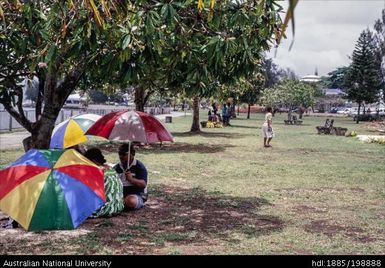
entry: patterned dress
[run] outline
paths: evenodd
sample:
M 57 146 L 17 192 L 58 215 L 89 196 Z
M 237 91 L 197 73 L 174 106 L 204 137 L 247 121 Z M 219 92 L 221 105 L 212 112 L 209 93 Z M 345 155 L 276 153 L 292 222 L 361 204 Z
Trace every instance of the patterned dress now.
M 93 215 L 93 217 L 107 217 L 115 215 L 123 211 L 124 207 L 123 194 L 123 186 L 121 181 L 114 169 L 104 169 L 104 176 L 106 203 L 97 211 Z

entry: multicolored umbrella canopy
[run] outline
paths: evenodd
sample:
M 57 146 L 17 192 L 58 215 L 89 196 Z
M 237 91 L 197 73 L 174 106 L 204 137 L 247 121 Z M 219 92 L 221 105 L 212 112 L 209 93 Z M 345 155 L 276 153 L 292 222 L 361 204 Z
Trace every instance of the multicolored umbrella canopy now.
M 27 230 L 73 229 L 77 227 L 95 211 L 105 203 L 104 182 L 103 171 L 96 165 L 74 149 L 64 150 L 40 150 L 32 149 L 5 169 L 0 170 L 0 209 L 15 220 Z
M 71 118 L 64 121 L 56 126 L 51 137 L 50 147 L 51 149 L 55 148 L 59 148 L 61 149 L 70 147 L 84 142 L 88 140 L 85 133 L 97 120 L 101 118 L 101 116 L 94 114 L 83 114 L 81 115 L 75 116 Z
M 158 119 L 152 115 L 143 112 L 135 111 L 120 111 L 118 112 L 113 112 L 106 115 L 101 118 L 96 122 L 90 128 L 86 133 L 88 135 L 94 135 L 103 137 L 112 140 L 117 140 L 147 143 L 146 144 L 167 141 L 173 141 L 172 135 Z

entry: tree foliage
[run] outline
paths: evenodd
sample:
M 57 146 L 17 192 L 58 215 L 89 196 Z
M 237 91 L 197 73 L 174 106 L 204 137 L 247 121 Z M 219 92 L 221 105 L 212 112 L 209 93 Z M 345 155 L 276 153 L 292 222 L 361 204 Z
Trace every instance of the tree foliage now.
M 93 75 L 103 70 L 105 78 L 109 78 L 108 73 L 117 62 L 114 58 L 124 57 L 127 52 L 123 50 L 121 38 L 126 28 L 120 26 L 122 22 L 130 17 L 122 16 L 128 12 L 130 5 L 128 1 L 96 1 L 92 0 L 84 1 L 50 1 L 46 0 L 36 1 L 4 1 L 0 2 L 4 17 L 0 27 L 0 65 L 0 101 L 8 112 L 25 128 L 32 134 L 32 147 L 47 148 L 49 144 L 49 139 L 57 117 L 65 101 L 78 84 L 84 74 Z M 23 95 L 21 81 L 27 77 L 31 78 L 35 76 L 39 78 L 39 92 L 36 105 L 36 122 L 30 122 L 25 116 L 22 104 Z
M 376 56 L 376 49 L 372 33 L 367 29 L 362 32 L 356 44 L 352 57 L 352 63 L 346 76 L 345 83 L 346 91 L 349 99 L 354 101 L 359 104 L 357 123 L 359 122 L 359 118 L 360 108 L 363 103 L 372 103 L 377 101 L 382 83 L 382 79 L 380 62 Z
M 275 0 L 253 1 L 198 1 L 198 8 L 195 1 L 158 1 L 78 0 L 54 1 L 45 0 L 24 2 L 5 0 L 0 3 L 3 22 L 0 26 L 0 56 L 2 60 L 0 67 L 0 101 L 11 115 L 32 134 L 32 147 L 46 148 L 58 114 L 66 99 L 76 87 L 96 89 L 107 83 L 112 85 L 109 89 L 130 84 L 137 88 L 136 99 L 142 98 L 138 103 L 143 104 L 155 90 L 176 92 L 184 91 L 187 96 L 195 97 L 208 96 L 217 90 L 219 85 L 235 83 L 241 77 L 247 78 L 253 75 L 255 67 L 260 63 L 262 52 L 272 46 L 275 38 L 281 31 L 282 24 L 279 14 L 282 10 Z M 22 93 L 20 82 L 26 77 L 35 77 L 39 78 L 39 90 L 36 107 L 36 122 L 31 122 L 25 117 L 22 105 Z M 192 130 L 199 130 L 199 123 L 195 115 Z
M 310 85 L 306 83 L 301 82 L 297 80 L 286 80 L 271 89 L 265 89 L 262 94 L 261 101 L 264 105 L 271 106 L 286 106 L 291 110 L 295 107 L 302 107 L 306 108 L 312 106 L 314 103 L 314 97 L 315 89 Z
M 375 32 L 374 33 L 374 40 L 376 48 L 376 56 L 381 65 L 382 83 L 382 93 L 384 103 L 385 101 L 385 9 L 383 9 L 381 14 L 381 18 L 376 21 L 374 25 Z
M 266 83 L 262 68 L 258 71 L 257 69 L 256 71 L 252 78 L 248 81 L 244 80 L 240 85 L 241 85 L 243 89 L 240 99 L 242 102 L 246 102 L 248 105 L 248 110 L 247 119 L 251 118 L 250 117 L 250 106 L 256 103 L 260 97 L 260 95 L 264 88 Z
M 169 5 L 167 14 L 172 14 L 172 23 L 167 26 L 169 33 L 165 41 L 166 46 L 164 50 L 167 55 L 173 55 L 166 59 L 164 66 L 167 70 L 167 79 L 172 88 L 183 88 L 188 96 L 197 98 L 209 96 L 215 88 L 219 88 L 221 84 L 234 84 L 242 77 L 247 79 L 253 75 L 255 68 L 259 65 L 262 58 L 262 52 L 269 49 L 273 43 L 275 34 L 280 31 L 281 23 L 279 12 L 283 9 L 273 0 L 261 1 L 233 1 L 227 0 L 219 2 L 213 7 L 204 6 L 201 12 L 194 12 L 195 3 L 187 1 L 182 5 L 173 2 Z M 198 107 L 194 105 L 194 116 L 191 131 L 199 131 Z
M 345 67 L 340 67 L 333 71 L 328 73 L 328 77 L 324 80 L 324 83 L 327 88 L 338 89 L 342 89 L 344 86 L 345 77 L 348 72 L 349 68 L 350 67 L 343 66 Z

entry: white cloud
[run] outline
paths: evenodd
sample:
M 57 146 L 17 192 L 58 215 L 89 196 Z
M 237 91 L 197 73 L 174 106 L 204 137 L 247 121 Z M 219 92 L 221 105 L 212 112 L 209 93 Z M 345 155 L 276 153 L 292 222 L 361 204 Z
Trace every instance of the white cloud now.
M 312 1 L 300 0 L 295 11 L 295 30 L 294 45 L 291 51 L 288 51 L 289 46 L 293 39 L 291 27 L 286 32 L 288 38 L 282 42 L 273 61 L 283 68 L 289 67 L 295 71 L 297 75 L 301 76 L 314 73 L 317 66 L 319 75 L 325 75 L 339 67 L 349 65 L 350 61 L 349 57 L 352 53 L 357 40 L 361 32 L 367 28 L 372 28 L 375 21 L 380 18 L 381 11 L 385 6 L 385 0 L 327 1 Z M 272 49 L 267 57 L 274 57 L 275 49 Z M 287 10 L 286 1 L 281 3 Z

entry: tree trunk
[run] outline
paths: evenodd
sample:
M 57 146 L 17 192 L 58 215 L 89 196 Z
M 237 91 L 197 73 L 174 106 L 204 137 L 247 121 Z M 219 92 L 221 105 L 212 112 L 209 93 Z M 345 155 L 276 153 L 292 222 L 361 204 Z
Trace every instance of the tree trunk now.
M 235 109 L 236 105 L 235 100 L 231 106 L 231 118 L 233 119 L 237 117 L 236 114 Z
M 199 112 L 199 97 L 195 96 L 193 100 L 193 119 L 191 129 L 190 131 L 193 132 L 200 132 Z
M 361 106 L 361 102 L 359 102 L 358 110 L 357 113 L 356 124 L 360 123 L 359 122 L 360 110 Z
M 301 107 L 299 109 L 299 119 L 302 119 L 304 111 L 304 109 L 305 108 Z
M 32 147 L 32 142 L 31 144 L 32 136 L 28 136 L 27 138 L 23 139 L 22 143 L 23 143 L 24 150 L 25 152 L 29 151 Z
M 53 71 L 52 73 L 47 73 L 44 80 L 44 109 L 40 117 L 36 118 L 36 122 L 32 123 L 26 118 L 23 110 L 21 101 L 23 96 L 19 96 L 18 108 L 19 112 L 18 112 L 10 105 L 10 101 L 2 102 L 7 111 L 27 130 L 31 133 L 31 136 L 23 140 L 23 146 L 26 151 L 32 148 L 43 149 L 48 149 L 49 147 L 52 131 L 55 126 L 55 122 L 66 100 L 72 91 L 74 90 L 83 74 L 82 68 L 79 67 L 66 75 L 66 77 L 58 84 L 57 74 Z M 36 110 L 36 115 L 39 116 L 39 111 Z M 37 107 L 38 110 L 41 108 Z
M 135 100 L 134 100 L 136 108 L 136 111 L 139 111 L 144 112 L 145 100 L 145 90 L 143 88 L 137 87 L 135 89 Z
M 252 104 L 248 103 L 248 108 L 247 119 L 250 119 L 251 105 Z
M 49 148 L 51 137 L 52 132 L 55 126 L 55 122 L 57 117 L 56 115 L 54 119 L 50 114 L 49 118 L 45 116 L 47 115 L 43 115 L 39 121 L 38 120 L 37 129 L 39 131 L 33 131 L 30 142 L 30 144 L 32 148 L 45 149 Z

